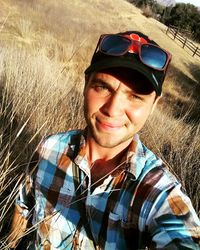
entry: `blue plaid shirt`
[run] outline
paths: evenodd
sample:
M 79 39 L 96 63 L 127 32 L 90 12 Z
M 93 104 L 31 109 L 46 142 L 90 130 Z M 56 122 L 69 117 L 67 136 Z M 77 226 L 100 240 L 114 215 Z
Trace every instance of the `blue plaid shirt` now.
M 200 249 L 200 222 L 191 204 L 190 200 L 181 190 L 180 184 L 164 165 L 162 161 L 143 145 L 137 136 L 134 137 L 127 153 L 114 171 L 106 176 L 101 184 L 91 182 L 90 168 L 85 153 L 85 143 L 84 132 L 80 130 L 75 130 L 50 136 L 41 143 L 34 157 L 39 155 L 39 162 L 36 167 L 33 159 L 30 165 L 25 184 L 21 186 L 17 203 L 23 210 L 23 216 L 32 217 L 32 230 L 36 230 L 35 249 L 87 249 L 118 249 L 122 250 L 131 249 Z

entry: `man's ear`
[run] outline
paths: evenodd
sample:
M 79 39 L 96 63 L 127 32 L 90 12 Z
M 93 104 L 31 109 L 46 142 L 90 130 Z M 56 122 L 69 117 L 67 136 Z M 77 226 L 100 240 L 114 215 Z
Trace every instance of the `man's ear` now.
M 157 104 L 162 97 L 162 93 L 160 96 L 156 96 L 156 97 L 154 101 L 150 115 L 153 113 L 157 105 Z

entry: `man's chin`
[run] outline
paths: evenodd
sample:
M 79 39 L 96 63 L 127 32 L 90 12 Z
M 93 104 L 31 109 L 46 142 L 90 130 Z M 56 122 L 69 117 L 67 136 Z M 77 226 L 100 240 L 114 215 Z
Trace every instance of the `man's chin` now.
M 128 143 L 129 140 L 132 139 L 132 136 L 127 137 L 123 137 L 119 138 L 119 135 L 112 133 L 108 134 L 110 133 L 102 134 L 102 133 L 98 135 L 96 134 L 93 135 L 93 139 L 94 139 L 96 143 L 102 147 L 107 148 L 114 148 L 124 144 Z
M 127 144 L 133 138 L 133 134 L 132 133 L 126 134 L 128 133 L 123 133 L 122 129 L 116 130 L 106 131 L 99 129 L 94 126 L 92 126 L 88 125 L 88 134 L 89 138 L 95 141 L 95 143 L 102 147 L 107 148 L 113 148 L 121 145 L 122 144 Z
M 95 140 L 96 143 L 103 148 L 108 148 L 109 149 L 114 148 L 120 145 L 120 143 L 116 142 L 117 143 L 113 142 L 109 142 L 103 141 Z

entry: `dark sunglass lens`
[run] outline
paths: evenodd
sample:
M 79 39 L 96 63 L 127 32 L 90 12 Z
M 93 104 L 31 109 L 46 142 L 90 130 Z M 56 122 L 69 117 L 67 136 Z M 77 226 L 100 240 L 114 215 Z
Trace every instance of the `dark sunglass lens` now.
M 124 37 L 120 36 L 110 35 L 112 36 L 107 36 L 104 38 L 103 39 L 100 46 L 101 51 L 107 54 L 114 55 L 120 55 L 126 52 L 129 47 L 131 43 L 132 42 L 128 39 Z
M 144 63 L 148 65 L 157 69 L 163 69 L 167 61 L 167 54 L 161 49 L 152 45 L 146 44 L 141 46 L 141 57 Z

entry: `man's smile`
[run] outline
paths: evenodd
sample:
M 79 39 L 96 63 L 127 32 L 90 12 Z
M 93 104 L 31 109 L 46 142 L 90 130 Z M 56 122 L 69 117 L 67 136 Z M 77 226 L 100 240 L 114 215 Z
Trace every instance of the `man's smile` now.
M 97 124 L 97 128 L 98 127 L 101 129 L 108 131 L 116 131 L 120 129 L 124 126 L 122 123 L 116 122 L 111 122 L 103 121 L 96 119 Z

